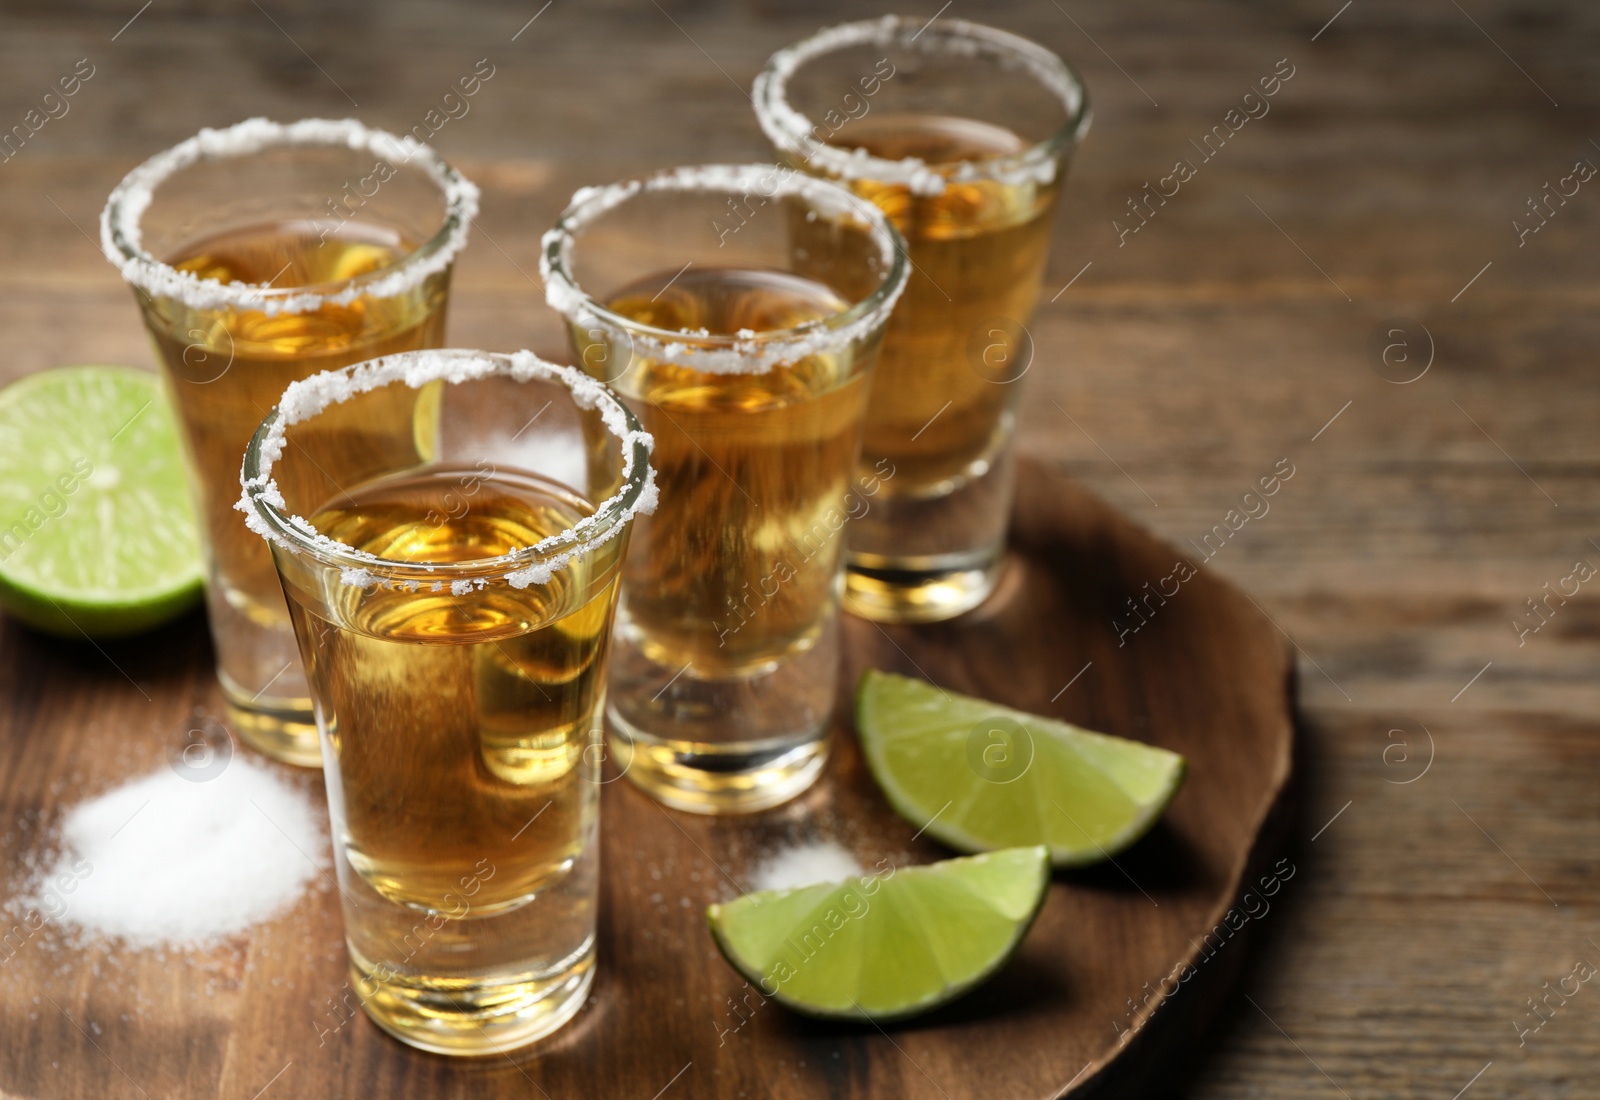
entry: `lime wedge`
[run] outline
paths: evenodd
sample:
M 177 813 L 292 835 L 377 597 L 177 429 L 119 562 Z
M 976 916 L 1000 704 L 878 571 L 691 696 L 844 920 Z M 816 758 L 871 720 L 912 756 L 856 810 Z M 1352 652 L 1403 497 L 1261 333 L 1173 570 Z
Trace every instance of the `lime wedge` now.
M 919 680 L 868 670 L 857 692 L 857 727 L 868 765 L 889 801 L 901 815 L 929 835 L 958 850 L 972 852 L 1035 844 L 1046 844 L 1056 867 L 1082 866 L 1110 858 L 1142 837 L 1163 813 L 1183 781 L 1187 764 L 1179 754 L 942 690 Z
M 988 853 L 839 882 L 749 894 L 707 909 L 713 938 L 730 964 L 765 995 L 798 1012 L 819 1017 L 887 1021 L 922 1013 L 959 997 L 996 972 L 1017 949 L 1043 903 L 1049 883 L 1049 854 L 1041 846 Z
M 203 575 L 195 522 L 172 418 L 155 375 L 122 367 L 80 366 L 34 373 L 0 392 L 0 606 L 17 619 L 45 631 L 71 637 L 106 637 L 130 634 L 156 626 L 195 604 Z

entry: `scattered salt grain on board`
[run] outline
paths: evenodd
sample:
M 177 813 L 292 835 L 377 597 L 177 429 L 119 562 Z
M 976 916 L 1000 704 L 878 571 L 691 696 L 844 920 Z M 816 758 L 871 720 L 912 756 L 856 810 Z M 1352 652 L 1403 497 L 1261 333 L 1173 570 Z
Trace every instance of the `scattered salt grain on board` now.
M 754 890 L 779 890 L 842 880 L 864 874 L 864 870 L 846 849 L 833 841 L 819 841 L 779 850 L 768 857 L 754 869 L 751 884 Z
M 236 757 L 216 777 L 197 783 L 165 768 L 83 802 L 67 814 L 60 832 L 60 855 L 17 903 L 50 914 L 66 926 L 86 934 L 120 939 L 139 948 L 206 944 L 287 912 L 326 865 L 327 840 L 312 800 L 266 768 Z

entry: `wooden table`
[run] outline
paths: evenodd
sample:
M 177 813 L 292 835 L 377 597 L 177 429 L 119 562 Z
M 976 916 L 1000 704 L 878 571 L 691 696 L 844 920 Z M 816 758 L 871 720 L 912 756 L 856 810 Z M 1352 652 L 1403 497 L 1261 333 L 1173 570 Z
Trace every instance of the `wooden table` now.
M 1202 537 L 1281 459 L 1296 475 L 1207 565 L 1242 585 L 1299 648 L 1305 793 L 1295 881 L 1263 924 L 1269 939 L 1250 980 L 1210 1039 L 1170 1067 L 1173 1091 L 1213 1097 L 1589 1096 L 1600 1068 L 1600 993 L 1576 993 L 1535 1032 L 1528 1004 L 1583 960 L 1600 965 L 1596 727 L 1600 602 L 1589 584 L 1539 619 L 1528 609 L 1585 560 L 1600 565 L 1596 353 L 1595 183 L 1570 176 L 1579 158 L 1600 166 L 1594 118 L 1600 15 L 1580 4 L 1436 0 L 1412 3 L 995 3 L 949 7 L 1054 46 L 1081 66 L 1095 96 L 1096 122 L 1074 170 L 1034 335 L 1040 352 L 1022 428 L 1027 444 L 1173 542 Z M 59 117 L 0 168 L 0 378 L 70 361 L 150 363 L 130 294 L 98 253 L 96 219 L 106 192 L 131 165 L 199 128 L 249 116 L 355 115 L 406 131 L 482 57 L 495 76 L 434 142 L 486 189 L 481 229 L 457 271 L 452 341 L 475 347 L 560 346 L 536 282 L 536 240 L 574 187 L 669 163 L 766 158 L 744 91 L 769 51 L 859 7 L 841 2 L 492 5 L 149 4 L 99 1 L 0 14 L 0 125 L 11 126 L 84 57 L 95 71 Z M 129 671 L 157 689 L 153 706 L 91 650 L 55 645 L 0 627 L 0 782 L 11 805 L 38 799 L 13 787 L 23 758 L 49 757 L 52 727 L 115 719 L 155 739 L 213 691 L 190 642 L 139 657 Z M 1247 123 L 1206 161 L 1195 146 L 1261 78 L 1291 67 L 1266 116 Z M 45 698 L 25 675 L 40 647 L 84 675 L 81 695 Z M 1126 205 L 1182 158 L 1196 171 L 1134 234 Z M 1375 355 L 1400 339 L 1433 358 L 1421 378 L 1374 369 Z M 20 1052 L 0 1038 L 0 1092 Z M 76 1095 L 72 1062 L 63 1061 L 60 1096 Z

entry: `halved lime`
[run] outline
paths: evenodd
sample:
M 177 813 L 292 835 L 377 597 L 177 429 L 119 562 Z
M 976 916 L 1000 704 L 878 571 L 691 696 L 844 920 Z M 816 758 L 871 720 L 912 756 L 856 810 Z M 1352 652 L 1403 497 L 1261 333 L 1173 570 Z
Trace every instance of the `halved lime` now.
M 957 850 L 971 852 L 1035 844 L 1048 845 L 1055 866 L 1082 866 L 1110 858 L 1142 837 L 1167 808 L 1186 775 L 1186 760 L 1176 753 L 942 690 L 922 681 L 869 669 L 857 692 L 857 724 L 861 744 L 872 773 L 895 810 L 921 830 Z
M 765 995 L 801 1013 L 818 1017 L 887 1021 L 925 1012 L 959 997 L 999 970 L 1016 950 L 1043 904 L 1049 883 L 1049 855 L 1042 846 L 989 853 L 832 883 L 753 893 L 709 907 L 707 915 L 715 942 L 729 962 Z
M 34 373 L 0 392 L 0 605 L 14 617 L 41 630 L 70 637 L 110 637 L 140 632 L 176 616 L 197 601 L 202 577 L 197 531 L 172 418 L 155 375 L 123 367 L 79 366 Z

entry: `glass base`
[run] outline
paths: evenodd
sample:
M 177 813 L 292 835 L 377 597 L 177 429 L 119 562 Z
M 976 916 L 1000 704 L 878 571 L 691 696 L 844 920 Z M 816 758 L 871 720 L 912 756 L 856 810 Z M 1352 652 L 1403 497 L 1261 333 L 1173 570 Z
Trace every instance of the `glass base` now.
M 584 1004 L 594 977 L 595 950 L 592 937 L 575 963 L 553 976 L 496 982 L 487 980 L 433 979 L 387 972 L 386 980 L 378 974 L 381 968 L 350 950 L 352 988 L 363 993 L 362 1007 L 375 1024 L 387 1033 L 412 1047 L 440 1054 L 462 1056 L 498 1054 L 522 1048 L 555 1032 L 577 1014 Z
M 218 672 L 227 705 L 229 724 L 240 739 L 252 748 L 279 762 L 302 767 L 322 768 L 322 757 L 315 719 L 309 700 L 282 699 L 265 696 L 253 699 L 235 691 L 225 675 Z
M 612 709 L 609 714 L 612 728 L 607 740 L 616 765 L 637 786 L 666 806 L 689 812 L 712 815 L 756 812 L 777 806 L 803 793 L 819 778 L 830 752 L 831 741 L 824 731 L 795 745 L 774 748 L 765 744 L 698 744 L 691 742 L 661 740 L 631 726 Z
M 979 606 L 993 593 L 1002 572 L 1004 543 L 969 554 L 901 558 L 852 551 L 848 556 L 844 605 L 848 612 L 871 621 L 890 623 L 932 623 L 952 619 Z
M 627 619 L 625 598 L 611 657 L 607 698 L 608 746 L 617 767 L 640 788 L 669 807 L 702 814 L 733 814 L 763 810 L 795 798 L 818 779 L 829 753 L 828 735 L 835 707 L 839 662 L 839 616 L 832 606 L 811 646 L 745 676 L 705 675 L 688 664 L 661 663 L 646 652 L 647 638 Z
M 913 482 L 905 471 L 898 479 L 882 478 L 880 495 L 849 528 L 844 606 L 850 613 L 875 622 L 917 624 L 950 620 L 979 606 L 994 592 L 1001 574 L 1016 470 L 1016 455 L 1012 435 L 1013 414 L 1008 410 L 996 424 L 992 447 L 964 470 L 960 478 L 928 484 Z

